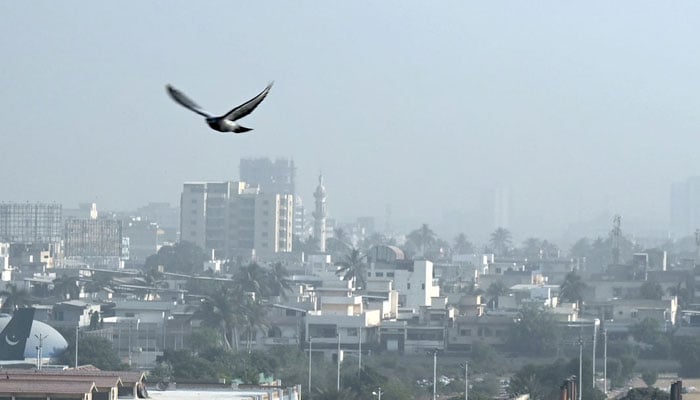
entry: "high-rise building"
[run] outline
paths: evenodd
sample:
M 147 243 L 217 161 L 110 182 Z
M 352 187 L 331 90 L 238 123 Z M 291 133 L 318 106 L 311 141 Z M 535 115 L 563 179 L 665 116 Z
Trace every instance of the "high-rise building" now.
M 252 186 L 258 186 L 262 193 L 288 194 L 295 195 L 295 176 L 296 170 L 293 160 L 289 160 L 285 158 L 278 158 L 273 161 L 268 158 L 245 158 L 240 160 L 239 167 L 239 172 L 240 180 L 246 182 Z
M 0 203 L 0 241 L 11 243 L 59 243 L 62 235 L 62 206 L 58 204 L 32 203 Z
M 121 255 L 122 237 L 122 226 L 121 221 L 109 219 L 70 219 L 65 222 L 65 228 L 64 249 L 66 257 L 108 257 L 119 258 Z
M 209 182 L 185 183 L 181 197 L 181 240 L 197 244 L 208 252 L 213 250 L 216 258 L 230 258 L 241 255 L 265 255 L 292 251 L 293 195 L 270 193 L 262 193 L 259 188 L 240 181 L 227 181 L 225 182 Z
M 691 235 L 696 229 L 700 228 L 700 176 L 691 177 L 681 182 L 672 183 L 670 197 L 670 231 L 673 236 L 678 238 Z

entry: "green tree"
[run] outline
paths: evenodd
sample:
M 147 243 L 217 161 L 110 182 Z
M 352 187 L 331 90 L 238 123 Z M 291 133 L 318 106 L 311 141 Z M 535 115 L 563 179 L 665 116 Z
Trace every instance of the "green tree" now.
M 490 243 L 496 255 L 506 255 L 512 245 L 512 236 L 509 230 L 502 227 L 500 227 L 490 234 Z
M 654 319 L 650 318 L 645 318 L 645 319 L 633 325 L 628 328 L 629 333 L 633 336 L 635 340 L 648 344 L 652 344 L 656 343 L 660 335 L 661 335 L 659 322 Z
M 678 374 L 683 377 L 700 377 L 700 337 L 692 336 L 678 336 L 674 338 L 673 349 L 674 354 L 680 365 Z
M 357 289 L 366 289 L 367 266 L 366 261 L 366 256 L 361 254 L 360 250 L 354 247 L 343 259 L 335 264 L 338 268 L 336 272 L 337 275 L 341 275 L 345 281 L 355 279 L 355 285 Z
M 199 328 L 193 330 L 188 339 L 188 345 L 193 351 L 195 355 L 207 351 L 211 349 L 215 349 L 219 350 L 223 349 L 223 341 L 217 330 L 210 328 Z
M 640 288 L 640 296 L 642 299 L 655 300 L 661 300 L 664 294 L 663 288 L 661 286 L 658 282 L 649 281 L 645 281 Z
M 641 375 L 642 380 L 644 381 L 646 385 L 650 387 L 654 385 L 656 382 L 658 378 L 658 373 L 657 371 L 645 370 Z
M 488 303 L 486 303 L 492 307 L 490 308 L 496 308 L 498 305 L 498 297 L 504 295 L 508 293 L 508 288 L 501 280 L 491 283 L 487 289 L 486 294 L 488 297 Z
M 288 270 L 280 263 L 278 262 L 273 264 L 266 274 L 266 285 L 268 288 L 270 296 L 279 296 L 285 300 L 287 297 L 287 293 L 292 289 L 287 279 L 289 275 Z
M 565 277 L 560 287 L 560 291 L 559 296 L 562 301 L 576 303 L 580 311 L 583 302 L 584 294 L 588 287 L 582 279 L 580 275 L 573 271 L 570 271 Z
M 63 299 L 76 299 L 79 297 L 80 289 L 78 281 L 78 277 L 74 276 L 69 276 L 64 274 L 56 277 L 53 281 L 53 294 Z
M 98 336 L 84 336 L 79 338 L 78 353 L 78 361 L 79 365 L 93 365 L 98 368 L 104 370 L 122 370 L 126 368 L 113 348 L 111 340 Z M 66 350 L 60 358 L 58 363 L 70 365 L 74 365 L 75 345 L 75 335 L 68 337 L 69 344 Z
M 453 246 L 455 253 L 462 255 L 467 254 L 471 254 L 475 252 L 475 248 L 473 244 L 469 241 L 464 233 L 460 233 L 455 237 L 454 242 L 454 246 Z
M 13 313 L 17 308 L 31 305 L 33 300 L 28 291 L 27 290 L 18 288 L 15 284 L 8 283 L 5 288 L 5 290 L 0 291 L 0 296 L 3 300 L 2 305 L 0 308 L 0 312 L 7 313 Z
M 251 303 L 253 300 L 249 295 L 242 291 L 228 286 L 219 285 L 215 290 L 201 299 L 200 303 L 194 311 L 192 318 L 201 321 L 202 326 L 212 328 L 218 329 L 226 350 L 233 348 L 238 351 L 238 328 L 244 325 L 246 316 Z
M 648 387 L 644 388 L 634 388 L 629 390 L 625 396 L 620 399 L 622 400 L 666 400 L 669 398 L 669 394 L 657 388 Z
M 540 258 L 542 246 L 542 241 L 539 239 L 531 237 L 526 239 L 523 243 L 521 249 L 522 255 L 528 259 L 528 261 L 536 260 Z
M 427 252 L 437 241 L 437 237 L 435 233 L 430 229 L 428 225 L 424 223 L 420 228 L 415 230 L 411 232 L 407 235 L 407 239 L 411 242 L 415 244 L 420 250 L 422 256 L 425 256 Z
M 190 242 L 182 241 L 170 246 L 162 246 L 157 253 L 147 258 L 145 263 L 144 270 L 150 270 L 161 265 L 165 267 L 165 272 L 171 272 L 191 275 L 202 270 L 203 264 L 206 259 L 204 252 L 200 247 Z
M 524 306 L 520 311 L 517 319 L 512 323 L 508 332 L 507 341 L 507 345 L 511 350 L 524 355 L 533 356 L 544 354 L 551 354 L 559 343 L 561 335 L 560 329 L 554 319 L 552 314 L 543 309 L 532 306 Z

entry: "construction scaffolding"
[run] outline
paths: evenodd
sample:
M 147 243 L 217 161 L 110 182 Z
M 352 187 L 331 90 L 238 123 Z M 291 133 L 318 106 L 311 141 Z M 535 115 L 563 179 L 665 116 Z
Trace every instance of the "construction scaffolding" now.
M 121 221 L 106 219 L 68 219 L 65 224 L 65 236 L 64 249 L 66 257 L 112 257 L 117 258 L 121 256 L 122 244 L 122 226 Z
M 58 204 L 34 203 L 3 203 L 0 203 L 0 241 L 11 243 L 23 243 L 27 244 L 36 243 L 56 243 L 60 242 L 62 235 L 62 206 Z

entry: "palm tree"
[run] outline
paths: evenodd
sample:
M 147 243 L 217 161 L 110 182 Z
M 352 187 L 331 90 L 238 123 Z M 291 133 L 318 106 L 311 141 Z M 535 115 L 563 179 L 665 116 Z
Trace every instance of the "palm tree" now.
M 244 310 L 248 303 L 249 296 L 244 293 L 225 286 L 219 286 L 211 293 L 203 297 L 192 315 L 192 319 L 196 319 L 201 321 L 202 326 L 220 330 L 225 349 L 229 350 L 233 347 L 237 352 L 238 348 L 238 334 L 237 327 L 242 324 L 245 314 Z
M 584 293 L 588 287 L 581 277 L 574 271 L 570 271 L 565 277 L 563 282 L 560 286 L 559 298 L 563 301 L 571 302 L 576 304 L 580 314 L 584 295 Z
M 279 296 L 285 299 L 287 298 L 287 292 L 292 288 L 286 278 L 289 276 L 289 271 L 280 263 L 278 262 L 272 265 L 271 269 L 266 272 L 266 285 L 270 291 L 270 295 L 275 296 Z
M 343 259 L 335 264 L 338 268 L 336 272 L 337 275 L 343 275 L 343 279 L 347 281 L 348 280 L 355 279 L 355 285 L 356 289 L 366 289 L 367 265 L 365 261 L 366 256 L 361 254 L 360 249 L 354 248 Z
M 540 258 L 541 254 L 542 245 L 542 241 L 536 238 L 532 237 L 525 240 L 522 245 L 522 251 L 524 256 L 530 261 Z
M 254 333 L 261 331 L 266 331 L 269 325 L 266 319 L 266 308 L 262 305 L 260 301 L 254 300 L 248 295 L 244 302 L 242 309 L 243 310 L 242 319 L 243 332 L 246 337 L 246 348 L 248 352 L 252 352 L 251 343 Z
M 258 264 L 253 262 L 239 269 L 234 277 L 235 280 L 240 290 L 255 293 L 257 299 L 270 293 L 270 288 L 266 286 L 268 281 L 266 271 Z
M 421 249 L 421 253 L 424 257 L 426 252 L 434 243 L 435 245 L 437 238 L 435 233 L 424 223 L 419 229 L 415 230 L 408 234 L 407 238 Z
M 464 233 L 461 233 L 455 237 L 454 242 L 454 249 L 456 253 L 461 255 L 464 254 L 473 254 L 475 249 L 473 244 L 469 241 Z
M 7 284 L 5 290 L 0 291 L 0 298 L 3 298 L 2 308 L 0 306 L 0 312 L 9 313 L 14 311 L 18 308 L 24 306 L 30 306 L 32 303 L 32 298 L 26 289 L 19 289 L 15 284 Z
M 490 240 L 491 245 L 497 255 L 503 255 L 507 254 L 508 250 L 512 244 L 512 239 L 510 231 L 504 228 L 500 227 L 491 233 Z
M 53 293 L 63 299 L 76 299 L 79 297 L 80 289 L 78 285 L 78 278 L 73 276 L 63 275 L 56 277 L 53 281 Z
M 489 299 L 487 303 L 491 305 L 492 309 L 496 308 L 498 304 L 498 296 L 504 295 L 508 293 L 508 288 L 503 282 L 499 280 L 489 285 L 487 289 L 486 293 Z

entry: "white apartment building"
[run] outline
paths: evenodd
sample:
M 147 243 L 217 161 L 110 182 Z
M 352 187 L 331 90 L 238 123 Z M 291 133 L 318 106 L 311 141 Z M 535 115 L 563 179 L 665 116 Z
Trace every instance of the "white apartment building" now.
M 371 262 L 368 274 L 372 279 L 384 279 L 393 281 L 393 289 L 399 293 L 398 302 L 400 307 L 417 309 L 422 306 L 430 306 L 432 302 L 432 298 L 440 296 L 440 290 L 438 282 L 434 277 L 434 272 L 433 263 L 428 260 L 413 260 L 409 261 L 398 261 L 392 264 L 379 263 Z
M 181 197 L 181 220 L 180 224 L 181 240 L 194 243 L 202 247 L 208 254 L 212 249 L 216 258 L 228 258 L 240 255 L 267 255 L 292 251 L 293 203 L 293 196 L 285 194 L 261 193 L 259 187 L 252 187 L 241 181 L 227 181 L 225 182 L 199 182 L 185 183 Z

